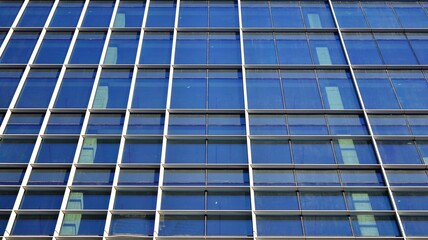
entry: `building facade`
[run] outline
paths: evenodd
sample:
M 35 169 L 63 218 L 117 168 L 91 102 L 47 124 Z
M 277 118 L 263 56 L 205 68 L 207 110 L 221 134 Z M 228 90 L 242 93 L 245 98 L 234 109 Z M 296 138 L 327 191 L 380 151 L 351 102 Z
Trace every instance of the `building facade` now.
M 281 239 L 325 238 L 404 239 L 428 238 L 428 1 L 312 1 L 186 0 L 108 1 L 86 0 L 26 1 L 0 0 L 0 235 L 5 239 Z

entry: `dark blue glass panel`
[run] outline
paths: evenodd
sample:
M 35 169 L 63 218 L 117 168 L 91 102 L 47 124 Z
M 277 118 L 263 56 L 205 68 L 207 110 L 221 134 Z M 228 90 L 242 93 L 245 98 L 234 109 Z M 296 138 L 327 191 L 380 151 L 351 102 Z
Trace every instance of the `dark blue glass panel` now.
M 207 184 L 211 186 L 229 186 L 227 185 L 236 186 L 248 186 L 249 182 L 248 170 L 208 170 L 207 179 Z
M 15 63 L 27 63 L 32 53 L 34 47 L 39 37 L 40 32 L 15 32 L 12 36 L 7 45 L 0 59 L 0 63 L 6 64 Z
M 144 69 L 138 71 L 135 87 L 132 104 L 132 108 L 159 108 L 161 109 L 166 107 L 167 92 L 168 88 L 169 76 L 169 70 L 165 69 Z
M 139 163 L 156 164 L 160 163 L 161 159 L 162 140 L 152 139 L 140 139 L 142 140 L 127 139 L 125 143 L 123 155 L 122 159 L 122 163 L 125 164 L 129 163 L 130 164 Z
M 78 139 L 44 139 L 41 144 L 41 146 L 35 161 L 37 163 L 72 163 L 77 145 Z
M 114 173 L 114 169 L 77 169 L 73 181 L 73 185 L 111 185 L 113 182 Z
M 247 83 L 248 105 L 250 109 L 283 109 L 284 107 L 283 99 L 280 80 L 277 71 L 267 70 L 253 70 L 251 71 L 247 71 Z
M 92 108 L 99 108 L 103 109 L 108 108 L 126 108 L 128 100 L 129 92 L 133 71 L 132 69 L 106 69 L 102 71 L 100 79 L 98 85 L 93 104 Z
M 207 199 L 207 210 L 215 210 L 219 211 L 228 210 L 250 210 L 251 208 L 250 200 L 250 196 L 249 192 L 242 191 L 224 192 L 209 191 Z
M 8 108 L 10 104 L 10 100 L 11 101 L 23 73 L 23 69 L 0 69 L 0 108 Z
M 300 217 L 290 216 L 257 216 L 257 232 L 259 236 L 301 236 L 303 233 L 302 225 Z
M 183 0 L 180 4 L 180 13 L 178 22 L 178 26 L 181 27 L 208 27 L 208 5 L 207 1 L 187 1 Z
M 78 35 L 69 63 L 72 64 L 99 64 L 101 54 L 106 36 L 106 32 L 82 32 Z
M 22 3 L 22 1 L 2 1 L 0 4 L 0 26 L 3 27 L 10 27 L 15 19 L 16 16 L 21 7 Z
M 94 210 L 92 209 L 99 210 L 105 210 L 108 208 L 110 197 L 110 191 L 83 190 L 72 190 L 68 200 L 66 209 L 69 210 Z
M 428 234 L 428 228 L 426 227 L 428 224 L 428 218 L 424 216 L 403 216 L 401 218 L 403 225 L 405 231 L 407 236 L 427 236 Z
M 58 4 L 53 17 L 50 23 L 50 27 L 75 27 L 77 24 L 80 17 L 84 2 L 76 1 L 63 0 L 58 3 Z
M 346 186 L 381 186 L 385 185 L 383 180 L 382 175 L 379 171 L 371 170 L 342 170 L 341 173 L 342 184 Z
M 166 169 L 165 171 L 164 180 L 163 184 L 167 186 L 174 186 L 172 185 L 179 186 L 181 185 L 186 186 L 196 186 L 205 185 L 206 179 L 206 174 L 205 170 L 195 169 L 174 170 Z
M 240 41 L 239 34 L 235 33 L 212 33 L 212 31 L 209 35 L 209 44 L 208 49 L 209 53 L 208 62 L 210 64 L 240 64 L 241 62 L 240 45 Z
M 22 114 L 14 113 L 16 114 L 12 114 L 6 127 L 5 132 L 7 134 L 38 134 L 44 117 L 44 114 Z
M 92 1 L 94 2 L 90 2 L 85 15 L 82 25 L 82 27 L 108 27 L 110 23 L 110 21 L 114 6 L 114 2 L 112 1 Z
M 169 64 L 171 60 L 172 42 L 173 34 L 169 32 L 145 32 L 143 40 L 142 48 L 141 49 L 140 64 Z
M 30 1 L 26 7 L 26 8 L 18 24 L 18 27 L 43 27 L 51 9 L 53 2 L 49 1 Z
M 278 140 L 253 140 L 251 145 L 252 157 L 252 163 L 259 164 L 276 164 L 274 163 L 283 164 L 290 164 L 291 160 L 290 149 L 288 141 Z
M 226 1 L 210 1 L 209 4 L 209 25 L 211 28 L 222 27 L 238 27 L 239 24 L 238 19 L 238 5 L 236 1 L 234 0 L 230 0 Z
M 208 70 L 208 109 L 243 109 L 244 107 L 243 93 L 242 78 L 242 74 L 240 71 L 232 70 Z
M 191 216 L 175 215 L 168 216 L 162 215 L 160 218 L 160 222 L 159 235 L 162 236 L 203 236 L 205 232 L 205 227 L 204 216 L 190 215 Z
M 12 209 L 15 202 L 16 197 L 18 192 L 16 191 L 18 190 L 1 190 L 0 193 L 0 209 Z M 1 219 L 0 221 L 1 223 Z
M 10 214 L 8 213 L 6 214 L 0 214 L 0 232 L 3 232 L 3 234 L 5 230 L 8 223 L 8 221 L 10 216 L 9 216 Z
M 7 138 L 5 139 L 0 139 L 0 163 L 28 163 L 32 153 L 34 147 L 35 141 L 34 139 L 17 139 L 13 138 L 9 139 Z
M 176 2 L 172 0 L 172 1 L 165 0 L 165 1 L 161 0 L 163 1 L 154 1 L 150 2 L 149 12 L 147 18 L 146 27 L 168 27 L 172 28 L 174 25 L 175 16 L 176 8 Z
M 164 130 L 164 118 L 165 118 L 164 114 L 131 114 L 128 125 L 127 134 L 151 134 L 162 135 Z
M 269 6 L 267 1 L 243 1 L 242 4 L 242 17 L 243 27 L 259 27 L 268 28 L 272 27 L 272 25 Z
M 400 28 L 401 26 L 398 21 L 392 9 L 387 2 L 363 2 L 362 5 L 366 16 L 369 23 L 372 28 Z
M 139 32 L 113 32 L 110 38 L 109 44 L 107 50 L 104 62 L 104 64 L 134 64 L 139 37 Z
M 312 61 L 310 52 L 308 42 L 305 35 L 301 34 L 276 34 L 276 40 L 279 62 L 281 64 L 288 64 L 292 65 L 303 64 L 312 64 Z
M 419 64 L 423 65 L 427 65 L 428 63 L 428 56 L 427 58 L 428 52 L 428 46 L 427 48 L 428 42 L 428 35 L 426 34 L 408 34 L 407 37 L 409 38 L 411 47 L 412 47 L 417 58 L 419 62 Z
M 54 169 L 56 168 L 49 169 L 42 169 L 36 168 L 32 170 L 28 183 L 28 185 L 66 185 L 68 180 L 69 174 L 69 169 Z
M 401 104 L 404 109 L 424 109 L 428 108 L 428 95 L 426 94 L 428 90 L 428 86 L 427 81 L 424 77 L 421 72 L 405 71 L 400 71 L 396 72 L 392 70 L 390 73 L 391 79 L 399 100 Z
M 213 216 L 209 215 L 207 218 L 207 230 L 206 234 L 209 236 L 252 236 L 253 234 L 251 216 L 230 216 L 232 215 L 226 216 Z
M 368 211 L 377 210 L 391 210 L 392 208 L 387 192 L 346 192 L 346 197 L 347 205 L 349 210 L 370 210 Z
M 379 135 L 411 135 L 411 133 L 405 117 L 402 115 L 370 115 L 370 119 L 372 127 L 374 134 Z
M 68 50 L 73 34 L 72 32 L 47 32 L 40 47 L 39 51 L 34 62 L 34 63 L 39 64 L 62 64 Z
M 394 195 L 395 202 L 399 210 L 428 210 L 428 193 L 426 192 L 395 192 Z
M 23 199 L 20 206 L 20 209 L 60 209 L 62 201 L 63 200 L 64 190 L 58 191 L 49 191 L 31 190 L 27 190 L 24 195 Z
M 216 114 L 212 114 L 208 116 L 208 126 L 207 133 L 210 135 L 245 135 L 246 130 L 245 127 L 245 118 L 243 114 L 232 114 L 228 115 Z
M 106 215 L 79 214 L 65 214 L 60 233 L 60 235 L 95 235 L 102 236 L 104 231 Z
M 250 131 L 252 135 L 287 135 L 288 133 L 288 128 L 286 124 L 286 120 L 285 115 L 265 115 L 257 114 L 259 115 L 252 114 L 250 118 Z
M 295 184 L 295 178 L 294 174 L 292 170 L 283 170 L 268 169 L 264 170 L 254 170 L 254 185 L 259 186 L 294 186 Z
M 336 186 L 340 185 L 339 177 L 337 171 L 333 170 L 299 170 L 301 171 L 297 171 L 297 181 L 299 186 Z
M 310 2 L 303 2 L 301 3 L 302 7 L 302 11 L 303 15 L 306 25 L 307 28 L 334 28 L 335 26 L 331 11 L 328 3 L 326 2 L 312 2 L 308 1 Z
M 145 8 L 145 2 L 133 1 L 121 1 L 118 8 L 113 26 L 114 27 L 141 27 Z
M 256 210 L 298 210 L 300 209 L 297 196 L 295 192 L 281 192 L 259 191 L 255 193 Z
M 25 172 L 25 169 L 9 169 L 3 168 L 5 169 L 0 169 L 0 185 L 20 185 L 24 176 Z
M 394 65 L 405 64 L 407 65 L 418 64 L 418 63 L 411 47 L 408 41 L 404 35 L 399 33 L 394 34 L 388 33 L 383 34 L 379 33 L 374 35 L 376 39 L 385 64 L 390 65 Z
M 333 2 L 335 14 L 337 18 L 339 26 L 343 28 L 367 28 L 368 26 L 361 8 L 358 2 Z
M 291 136 L 292 135 L 326 135 L 328 134 L 328 130 L 326 124 L 326 120 L 323 115 L 288 115 L 288 123 Z
M 292 148 L 294 163 L 297 164 L 336 164 L 334 157 L 332 147 L 330 141 L 292 141 Z
M 298 3 L 289 2 L 275 1 L 271 1 L 270 4 L 273 23 L 274 27 L 279 28 L 303 28 L 304 26 L 302 15 L 300 7 Z
M 274 38 L 272 34 L 260 33 L 261 34 L 256 33 L 244 34 L 244 42 L 245 60 L 246 64 L 277 64 L 278 62 L 276 54 L 277 52 L 275 48 Z M 257 21 L 261 21 L 258 18 Z
M 281 71 L 282 79 L 282 85 L 284 93 L 286 108 L 291 109 L 319 109 L 323 108 L 321 100 L 318 83 L 317 83 L 315 74 L 311 71 Z
M 32 215 L 23 214 L 17 216 L 14 225 L 12 229 L 12 235 L 46 235 L 53 236 L 55 227 L 57 220 L 57 215 L 59 214 L 53 215 L 38 215 L 30 214 Z
M 174 164 L 181 163 L 202 164 L 206 163 L 206 145 L 204 140 L 169 140 L 168 142 L 166 156 L 166 163 L 170 163 Z
M 428 26 L 428 17 L 426 11 L 424 11 L 423 7 L 417 2 L 392 2 L 391 4 L 393 5 L 395 13 L 396 13 L 398 17 L 400 22 L 404 28 L 427 28 Z
M 155 210 L 156 206 L 157 192 L 155 191 L 141 191 L 134 190 L 130 191 L 117 191 L 114 205 L 114 209 L 133 210 Z
M 383 63 L 377 45 L 373 39 L 372 34 L 367 34 L 361 33 L 359 34 L 348 34 L 344 35 L 345 42 L 348 54 L 349 54 L 350 61 L 354 64 L 369 65 L 369 64 L 378 65 L 382 65 Z
M 310 41 L 310 45 L 313 57 L 314 63 L 321 65 L 327 65 L 346 64 L 346 60 L 343 52 L 341 44 L 337 35 L 335 34 L 310 34 L 309 37 Z
M 139 185 L 148 186 L 146 185 L 153 186 L 151 185 L 157 186 L 158 184 L 159 174 L 159 170 L 157 169 L 122 169 L 119 176 L 119 180 L 118 185 Z
M 207 153 L 208 159 L 207 164 L 244 164 L 248 163 L 247 156 L 247 150 L 246 141 L 242 140 L 208 140 L 208 148 Z
M 352 233 L 348 217 L 344 216 L 304 216 L 303 220 L 305 228 L 305 234 L 308 236 L 352 236 Z
M 171 108 L 182 108 L 186 109 L 193 108 L 205 109 L 207 104 L 206 100 L 207 88 L 207 72 L 202 70 L 179 70 L 175 72 L 173 81 L 171 101 Z
M 176 50 L 175 61 L 176 64 L 207 64 L 208 58 L 207 60 L 208 51 L 207 46 L 208 48 L 208 37 L 207 33 L 182 33 L 177 36 Z
M 339 164 L 377 164 L 378 162 L 376 157 L 372 146 L 370 141 L 361 140 L 343 139 L 340 139 L 333 141 L 334 145 L 335 155 Z
M 51 114 L 45 133 L 48 134 L 80 134 L 84 119 L 84 114 Z
M 384 164 L 423 164 L 420 157 L 418 152 L 414 143 L 410 141 L 379 141 L 378 144 L 379 151 L 381 155 Z
M 124 121 L 124 114 L 91 114 L 87 128 L 86 133 L 89 134 L 121 134 L 122 132 L 123 125 Z
M 206 133 L 206 117 L 205 115 L 197 114 L 188 114 L 184 115 L 180 114 L 171 114 L 168 129 L 168 134 L 177 135 L 205 135 Z
M 48 106 L 60 72 L 58 69 L 32 69 L 29 73 L 19 97 L 16 106 L 18 108 L 47 108 Z
M 389 216 L 385 216 L 363 215 L 357 215 L 355 216 L 351 216 L 353 230 L 355 236 L 376 236 L 374 237 L 383 236 L 392 236 L 397 237 L 401 236 L 395 217 Z M 367 225 L 373 225 L 373 232 L 367 231 Z M 367 219 L 364 218 L 367 217 Z
M 154 226 L 155 215 L 113 215 L 112 218 L 110 228 L 110 235 L 136 235 L 153 236 Z
M 109 163 L 116 163 L 119 149 L 120 139 L 108 139 L 98 138 L 100 139 L 92 138 L 85 138 L 83 144 L 80 154 L 78 162 L 86 164 Z
M 67 69 L 63 78 L 59 92 L 54 107 L 57 108 L 86 108 L 88 104 L 96 73 L 96 70 L 92 69 Z
M 194 192 L 184 191 L 166 191 L 162 193 L 162 204 L 161 209 L 164 210 L 205 210 L 205 192 L 201 191 Z
M 342 192 L 300 192 L 300 205 L 302 210 L 346 210 L 346 206 Z

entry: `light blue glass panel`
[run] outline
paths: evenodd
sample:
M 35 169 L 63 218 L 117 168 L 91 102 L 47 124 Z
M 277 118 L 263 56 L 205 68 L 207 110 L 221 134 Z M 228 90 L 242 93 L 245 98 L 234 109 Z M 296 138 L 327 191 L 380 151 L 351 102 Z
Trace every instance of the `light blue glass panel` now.
M 254 170 L 253 171 L 254 181 L 254 185 L 257 186 L 295 186 L 295 178 L 293 170 L 287 170 L 267 169 L 259 170 L 261 169 L 256 169 Z
M 340 182 L 339 177 L 337 171 L 333 170 L 300 170 L 296 172 L 297 178 L 297 182 L 299 186 L 339 186 Z
M 361 115 L 327 115 L 327 120 L 329 124 L 330 134 L 335 135 L 368 135 L 368 131 L 367 130 L 365 121 L 363 116 Z
M 76 139 L 43 139 L 38 153 L 35 162 L 38 163 L 72 163 L 73 161 L 78 140 Z
M 409 40 L 411 46 L 419 62 L 419 64 L 423 65 L 427 65 L 428 63 L 428 56 L 427 58 L 428 52 L 428 46 L 427 48 L 428 42 L 428 35 L 426 34 L 416 34 L 418 33 L 413 34 L 409 33 L 407 36 Z
M 114 2 L 112 1 L 94 1 L 90 2 L 86 11 L 84 19 L 82 25 L 82 27 L 108 27 L 110 23 L 110 21 L 114 6 Z
M 60 1 L 56 9 L 53 17 L 50 23 L 50 27 L 75 27 L 77 24 L 80 17 L 84 2 L 80 1 L 75 1 L 64 0 Z
M 384 184 L 383 178 L 381 172 L 374 170 L 342 170 L 341 173 L 342 184 L 346 186 L 383 186 Z
M 377 164 L 378 162 L 372 145 L 370 141 L 363 140 L 343 139 L 333 141 L 334 145 L 335 153 L 336 158 L 339 164 Z
M 251 115 L 250 116 L 250 131 L 252 135 L 287 135 L 288 133 L 288 128 L 286 124 L 286 119 L 285 115 L 271 115 L 253 114 Z
M 398 192 L 394 192 L 394 196 L 395 202 L 396 203 L 399 210 L 427 210 L 428 208 L 428 193 L 426 192 L 406 192 L 396 191 Z
M 328 134 L 328 130 L 326 124 L 327 124 L 324 115 L 288 115 L 288 124 L 290 132 L 290 135 L 326 135 Z
M 92 107 L 95 108 L 105 109 L 108 108 L 126 108 L 128 100 L 129 92 L 133 71 L 132 69 L 104 69 L 101 74 L 94 100 Z
M 208 59 L 208 64 L 241 64 L 240 42 L 240 38 L 238 33 L 217 33 L 209 32 Z
M 310 34 L 309 37 L 310 41 L 310 45 L 313 57 L 314 63 L 318 65 L 337 65 L 346 64 L 346 61 L 341 44 L 339 40 L 338 35 L 334 34 Z
M 420 157 L 416 148 L 415 142 L 407 141 L 378 141 L 377 144 L 384 164 L 422 164 L 423 162 Z
M 428 26 L 428 16 L 426 12 L 422 6 L 417 2 L 392 2 L 391 4 L 401 23 L 404 28 L 427 28 Z
M 55 32 L 51 31 L 47 32 L 40 47 L 38 54 L 36 56 L 34 63 L 39 64 L 62 64 L 65 58 L 70 43 L 72 38 L 73 34 L 72 32 Z
M 302 210 L 346 210 L 346 206 L 342 192 L 300 192 L 300 202 Z
M 414 135 L 428 135 L 428 126 L 427 121 L 428 116 L 426 115 L 407 115 L 407 120 L 410 126 L 411 130 Z
M 8 138 L 0 139 L 0 163 L 28 163 L 30 159 L 35 143 L 34 139 L 22 139 Z
M 279 62 L 281 64 L 288 64 L 292 65 L 303 64 L 312 64 L 312 60 L 308 43 L 308 41 L 305 34 L 296 34 L 276 34 L 276 42 L 278 54 Z
M 173 84 L 172 89 L 171 104 L 171 108 L 179 108 L 188 109 L 192 108 L 201 109 L 205 109 L 207 106 L 207 101 L 206 97 L 207 93 L 207 72 L 203 70 L 177 70 L 174 74 Z
M 29 2 L 18 24 L 18 27 L 43 27 L 51 9 L 53 2 L 49 1 L 29 1 Z
M 400 115 L 369 115 L 372 128 L 374 134 L 379 135 L 411 135 L 411 133 L 405 117 L 406 116 Z
M 120 141 L 119 139 L 89 138 L 87 136 L 84 140 L 83 144 L 78 161 L 79 163 L 84 164 L 112 163 L 112 164 L 116 163 L 118 154 Z
M 346 197 L 347 205 L 349 210 L 370 210 L 368 211 L 377 210 L 391 210 L 392 206 L 387 192 L 375 192 L 369 191 L 365 192 L 355 191 L 350 192 L 346 192 Z
M 96 73 L 96 69 L 67 69 L 63 78 L 56 101 L 54 107 L 57 108 L 86 108 L 88 104 L 94 81 Z
M 71 55 L 69 63 L 72 64 L 99 64 L 101 54 L 106 36 L 106 32 L 80 32 L 78 36 Z
M 122 164 L 130 164 L 139 163 L 156 164 L 160 163 L 161 157 L 162 144 L 162 140 L 158 139 L 127 139 L 125 142 L 124 150 L 122 158 Z
M 145 8 L 145 2 L 133 1 L 121 1 L 118 8 L 113 26 L 114 27 L 141 27 Z
M 159 108 L 161 109 L 166 107 L 167 92 L 169 79 L 169 69 L 140 69 L 137 76 L 133 98 L 132 104 L 132 108 Z
M 351 216 L 351 221 L 355 236 L 360 236 L 367 237 L 371 236 L 375 237 L 382 236 L 390 236 L 397 237 L 401 236 L 397 223 L 394 216 L 386 216 L 364 215 L 357 215 L 355 216 Z
M 140 60 L 140 64 L 169 64 L 171 60 L 172 43 L 173 35 L 171 32 L 145 32 L 144 35 L 141 53 Z
M 329 109 L 359 109 L 360 107 L 354 85 L 352 81 L 350 73 L 346 71 L 318 71 L 319 83 L 324 104 L 324 108 Z
M 72 190 L 68 199 L 66 209 L 69 210 L 105 210 L 109 207 L 110 194 L 109 190 L 105 191 L 92 189 L 90 190 Z
M 242 75 L 241 71 L 235 70 L 208 70 L 208 109 L 243 109 L 244 107 L 243 90 Z
M 387 170 L 388 181 L 390 182 L 391 186 L 428 186 L 428 177 L 426 171 L 422 170 L 389 170 L 388 172 Z
M 163 0 L 161 1 L 151 1 L 150 3 L 148 15 L 147 20 L 146 27 L 168 27 L 172 28 L 174 25 L 175 16 L 176 8 L 176 2 L 173 0 Z
M 69 236 L 80 235 L 89 235 L 102 236 L 104 229 L 106 216 L 105 214 L 99 215 L 92 214 L 70 213 L 65 214 L 63 223 L 60 231 L 60 235 L 64 236 L 71 235 Z
M 246 131 L 245 126 L 245 118 L 243 114 L 227 114 L 229 115 L 223 114 L 209 114 L 207 120 L 208 124 L 207 133 L 210 135 L 245 135 Z
M 39 37 L 40 32 L 14 32 L 5 49 L 0 59 L 0 63 L 4 64 L 17 63 L 27 63 L 32 53 L 34 47 Z
M 207 60 L 208 50 L 208 37 L 207 33 L 197 33 L 193 32 L 191 33 L 181 33 L 177 35 L 176 51 L 175 60 L 175 64 L 207 64 L 208 58 Z
M 104 64 L 134 64 L 139 37 L 139 32 L 113 32 L 111 36 L 104 61 Z
M 22 3 L 22 1 L 1 1 L 0 4 L 0 26 L 3 27 L 10 27 L 15 19 L 16 16 L 21 7 Z

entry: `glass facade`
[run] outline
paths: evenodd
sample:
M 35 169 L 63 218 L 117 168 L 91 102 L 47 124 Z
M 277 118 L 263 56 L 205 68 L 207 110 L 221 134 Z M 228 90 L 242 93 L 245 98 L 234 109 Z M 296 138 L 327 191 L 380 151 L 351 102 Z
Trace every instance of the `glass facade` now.
M 303 0 L 299 1 L 255 0 L 116 0 L 0 0 L 0 238 L 5 239 L 350 239 L 422 239 L 428 236 L 428 2 L 413 0 L 372 1 L 366 0 Z

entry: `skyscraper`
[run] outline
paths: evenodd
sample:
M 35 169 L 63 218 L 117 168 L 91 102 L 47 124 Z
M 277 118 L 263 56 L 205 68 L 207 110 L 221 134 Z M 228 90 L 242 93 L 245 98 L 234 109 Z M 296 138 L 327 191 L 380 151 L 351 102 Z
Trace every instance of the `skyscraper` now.
M 315 1 L 183 0 L 111 1 L 86 0 L 26 1 L 0 0 L 0 234 L 6 239 L 124 239 L 128 238 L 157 239 L 242 239 L 365 238 L 410 239 L 428 236 L 428 3 L 424 1 Z

